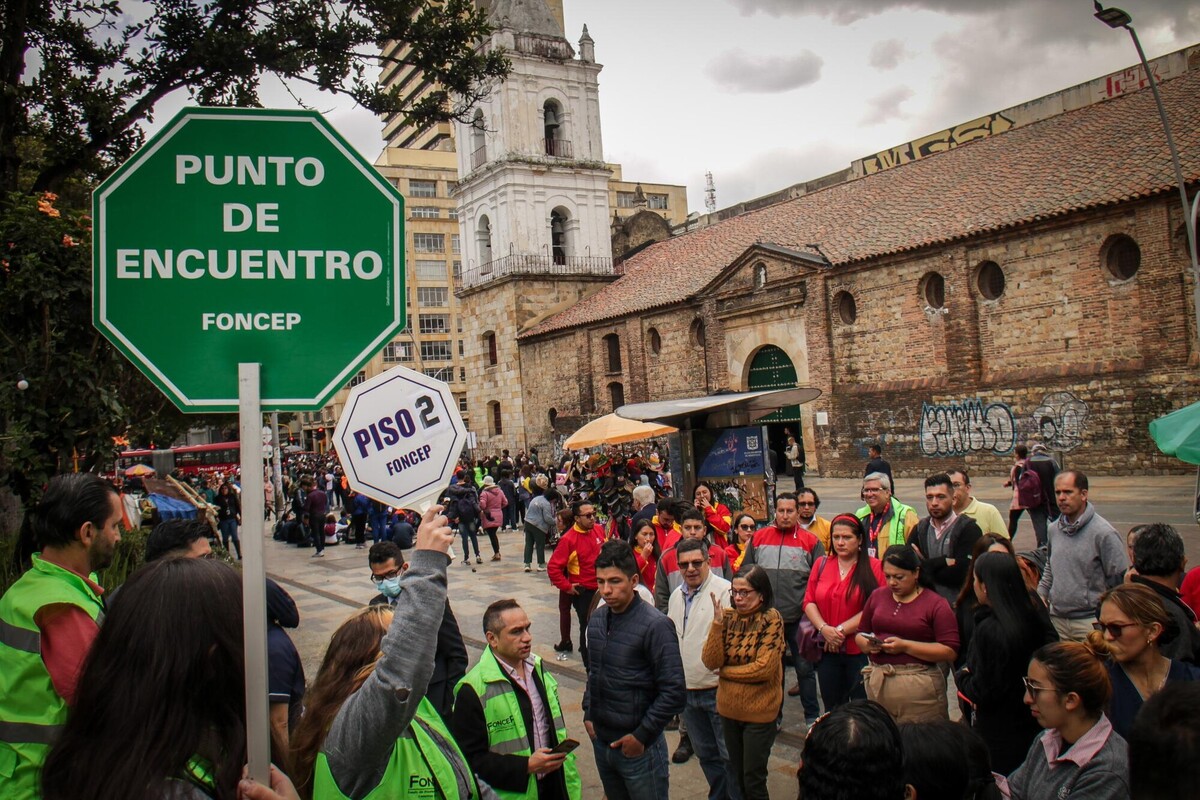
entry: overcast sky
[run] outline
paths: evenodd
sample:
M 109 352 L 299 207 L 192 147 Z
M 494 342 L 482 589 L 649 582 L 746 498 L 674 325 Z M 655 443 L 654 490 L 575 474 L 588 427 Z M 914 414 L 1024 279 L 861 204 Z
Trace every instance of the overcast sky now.
M 564 0 L 568 40 L 575 44 L 585 22 L 597 46 L 605 159 L 622 164 L 626 179 L 687 185 L 690 210 L 704 212 L 704 172 L 713 172 L 720 208 L 845 168 L 857 158 L 1123 68 L 1138 61 L 1129 36 L 1094 19 L 1091 0 Z M 1200 3 L 1193 0 L 1119 0 L 1132 16 L 1149 59 L 1200 41 Z M 382 148 L 380 122 L 368 113 L 324 98 L 313 103 L 372 161 Z

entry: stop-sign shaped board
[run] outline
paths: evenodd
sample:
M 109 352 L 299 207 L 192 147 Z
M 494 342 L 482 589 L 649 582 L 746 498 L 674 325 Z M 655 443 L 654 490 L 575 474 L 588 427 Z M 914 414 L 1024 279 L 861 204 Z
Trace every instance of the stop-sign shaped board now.
M 433 501 L 452 476 L 466 438 L 466 431 L 453 396 L 447 384 L 404 367 L 395 367 L 352 388 L 334 433 L 333 441 L 351 488 L 376 500 L 398 507 L 417 508 L 425 501 Z
M 94 192 L 94 320 L 97 328 L 184 411 L 211 412 L 238 410 L 238 363 L 261 363 L 261 405 L 264 411 L 320 409 L 404 324 L 403 198 L 315 112 L 253 109 L 185 109 Z

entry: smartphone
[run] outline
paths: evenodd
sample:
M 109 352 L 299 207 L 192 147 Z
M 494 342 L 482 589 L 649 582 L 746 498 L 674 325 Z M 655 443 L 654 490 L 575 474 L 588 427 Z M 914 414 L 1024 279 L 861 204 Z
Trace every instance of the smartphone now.
M 859 631 L 859 635 L 863 636 L 866 640 L 875 645 L 879 646 L 883 646 L 883 640 L 874 634 L 873 633 L 863 632 Z
M 550 749 L 550 753 L 555 754 L 568 754 L 580 746 L 580 742 L 570 738 L 566 738 Z

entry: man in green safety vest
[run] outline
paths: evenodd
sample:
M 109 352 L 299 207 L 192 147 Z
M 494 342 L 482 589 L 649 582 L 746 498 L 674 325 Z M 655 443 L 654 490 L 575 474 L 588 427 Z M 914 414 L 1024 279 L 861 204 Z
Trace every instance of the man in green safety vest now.
M 531 654 L 531 623 L 525 611 L 512 599 L 493 602 L 485 611 L 483 626 L 488 645 L 478 663 L 457 685 L 451 729 L 473 772 L 495 790 L 501 798 L 537 800 L 579 800 L 581 795 L 580 778 L 566 730 L 554 677 L 543 669 L 541 658 Z
M 920 519 L 914 509 L 894 499 L 891 479 L 883 472 L 871 472 L 863 478 L 862 495 L 867 505 L 857 510 L 856 516 L 867 523 L 868 533 L 867 554 L 873 558 L 881 558 L 889 546 L 905 543 Z
M 94 474 L 80 473 L 53 477 L 30 519 L 41 552 L 32 555 L 32 565 L 0 599 L 0 785 L 7 800 L 23 800 L 40 797 L 40 770 L 74 700 L 77 678 L 103 618 L 102 590 L 94 573 L 110 565 L 119 539 L 122 508 L 119 496 L 109 484 Z

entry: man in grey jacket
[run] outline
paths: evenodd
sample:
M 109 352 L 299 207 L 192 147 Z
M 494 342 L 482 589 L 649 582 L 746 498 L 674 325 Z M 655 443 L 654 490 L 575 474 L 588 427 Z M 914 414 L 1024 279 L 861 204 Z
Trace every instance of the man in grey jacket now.
M 1062 640 L 1084 641 L 1092 629 L 1100 596 L 1108 589 L 1121 583 L 1130 564 L 1121 536 L 1094 508 L 1088 500 L 1088 481 L 1085 474 L 1077 470 L 1068 470 L 1057 475 L 1054 486 L 1056 501 L 1061 514 L 1049 527 L 1049 556 L 1037 593 L 1048 604 L 1052 622 Z

